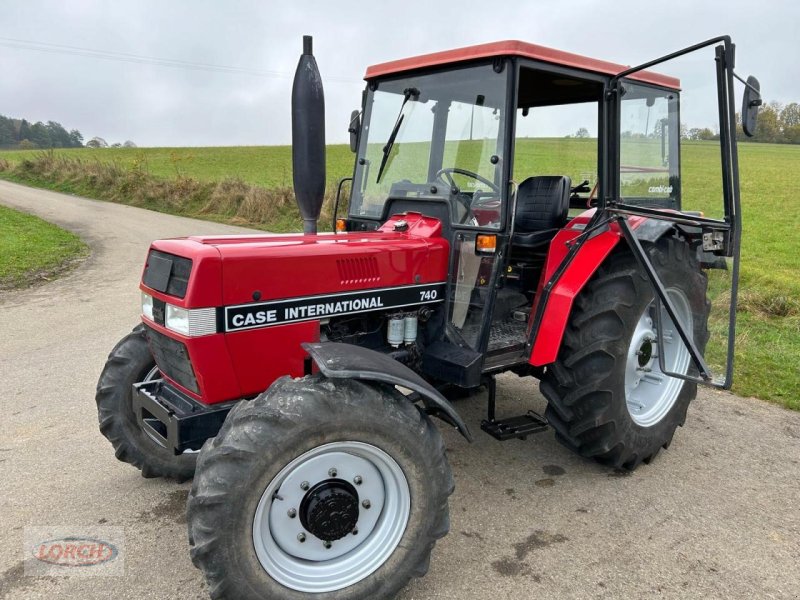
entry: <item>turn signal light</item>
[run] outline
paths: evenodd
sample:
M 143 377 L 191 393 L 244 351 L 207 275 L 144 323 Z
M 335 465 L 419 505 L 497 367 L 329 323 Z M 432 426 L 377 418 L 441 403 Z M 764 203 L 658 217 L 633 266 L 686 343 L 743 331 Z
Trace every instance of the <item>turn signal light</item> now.
M 497 239 L 496 235 L 480 234 L 476 238 L 476 253 L 489 254 L 494 254 L 496 251 Z
M 342 218 L 340 218 L 336 220 L 336 233 L 342 233 L 346 232 L 346 220 Z

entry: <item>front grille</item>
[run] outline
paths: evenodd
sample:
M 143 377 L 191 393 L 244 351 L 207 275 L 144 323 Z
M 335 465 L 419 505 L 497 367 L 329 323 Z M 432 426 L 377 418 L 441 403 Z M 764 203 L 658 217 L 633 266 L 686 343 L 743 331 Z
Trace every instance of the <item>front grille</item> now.
M 158 367 L 163 374 L 194 393 L 199 393 L 199 389 L 186 346 L 181 342 L 173 339 L 145 325 L 145 330 L 151 351 Z
M 151 288 L 164 293 L 181 298 L 185 298 L 192 267 L 192 260 L 187 258 L 166 253 L 151 249 L 149 253 L 143 276 L 143 283 Z

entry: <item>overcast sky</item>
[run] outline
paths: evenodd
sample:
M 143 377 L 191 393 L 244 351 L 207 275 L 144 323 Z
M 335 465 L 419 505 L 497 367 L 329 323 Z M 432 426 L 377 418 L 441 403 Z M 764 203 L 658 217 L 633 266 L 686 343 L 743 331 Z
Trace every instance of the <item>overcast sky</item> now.
M 0 114 L 36 120 L 54 120 L 81 131 L 87 139 L 99 135 L 111 143 L 130 139 L 142 146 L 233 145 L 285 144 L 290 142 L 290 88 L 304 33 L 314 35 L 314 49 L 325 86 L 328 142 L 344 142 L 349 112 L 359 104 L 366 66 L 407 56 L 504 39 L 517 39 L 626 64 L 637 64 L 715 35 L 729 33 L 737 45 L 737 72 L 758 75 L 766 99 L 783 102 L 800 101 L 800 44 L 796 41 L 800 24 L 800 4 L 795 0 L 702 2 L 698 0 L 624 1 L 599 0 L 501 1 L 408 0 L 388 2 L 310 1 L 108 0 L 2 0 L 0 31 Z M 179 68 L 151 64 L 149 58 L 234 68 L 205 70 L 189 65 Z M 83 49 L 119 54 L 125 60 L 106 60 L 90 57 Z

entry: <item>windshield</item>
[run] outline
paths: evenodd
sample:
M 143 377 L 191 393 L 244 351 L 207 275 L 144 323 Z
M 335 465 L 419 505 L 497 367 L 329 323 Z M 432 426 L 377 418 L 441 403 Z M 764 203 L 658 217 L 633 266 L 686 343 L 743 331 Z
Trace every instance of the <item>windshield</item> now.
M 502 185 L 507 69 L 498 74 L 490 64 L 442 72 L 382 81 L 368 94 L 351 201 L 351 216 L 378 219 L 384 216 L 384 207 L 388 198 L 429 198 L 449 201 L 452 222 L 470 226 L 497 228 L 501 226 Z

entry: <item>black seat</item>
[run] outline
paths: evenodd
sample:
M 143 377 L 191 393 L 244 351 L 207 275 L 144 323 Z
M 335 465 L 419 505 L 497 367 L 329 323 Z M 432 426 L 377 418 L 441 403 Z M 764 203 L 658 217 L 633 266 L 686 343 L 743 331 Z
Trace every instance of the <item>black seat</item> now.
M 562 228 L 567 222 L 571 184 L 571 179 L 566 176 L 536 176 L 525 179 L 518 187 L 512 247 L 534 248 L 550 241 L 558 229 Z

